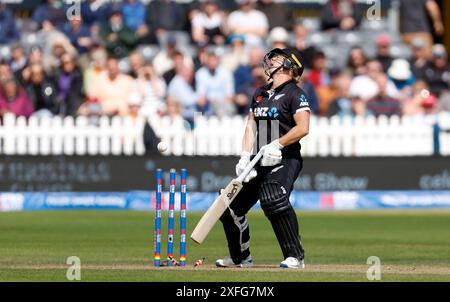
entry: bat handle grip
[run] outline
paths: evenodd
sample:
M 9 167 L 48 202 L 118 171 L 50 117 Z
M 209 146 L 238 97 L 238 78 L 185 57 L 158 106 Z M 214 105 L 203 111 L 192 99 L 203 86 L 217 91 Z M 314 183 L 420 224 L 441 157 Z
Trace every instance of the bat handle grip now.
M 250 172 L 261 158 L 263 154 L 264 148 L 265 147 L 262 147 L 252 160 L 246 167 L 242 173 L 238 176 L 236 180 L 242 183 L 245 178 Z

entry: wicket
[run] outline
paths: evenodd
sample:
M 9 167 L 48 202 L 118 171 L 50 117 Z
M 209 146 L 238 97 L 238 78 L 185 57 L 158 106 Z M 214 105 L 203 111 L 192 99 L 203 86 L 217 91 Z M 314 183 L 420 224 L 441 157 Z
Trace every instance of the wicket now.
M 174 244 L 174 235 L 175 203 L 176 169 L 170 169 L 169 197 L 168 214 L 168 231 L 167 254 L 167 266 L 173 266 L 178 264 L 181 266 L 186 266 L 186 183 L 187 173 L 186 169 L 181 169 L 180 207 L 180 260 L 178 263 L 174 258 L 173 252 Z M 161 266 L 161 226 L 163 179 L 162 169 L 156 169 L 156 192 L 155 215 L 155 238 L 154 261 L 154 266 L 158 267 Z

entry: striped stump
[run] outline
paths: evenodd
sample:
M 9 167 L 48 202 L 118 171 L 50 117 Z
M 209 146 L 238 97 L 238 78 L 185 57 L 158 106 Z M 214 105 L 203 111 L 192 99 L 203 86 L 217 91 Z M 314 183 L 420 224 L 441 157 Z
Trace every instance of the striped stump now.
M 154 266 L 159 267 L 161 264 L 160 260 L 161 248 L 161 218 L 162 186 L 162 170 L 157 168 L 156 175 L 156 191 L 155 214 L 155 235 L 154 262 Z
M 173 252 L 174 230 L 174 217 L 175 195 L 175 186 L 176 170 L 171 168 L 170 173 L 169 198 L 168 224 L 168 229 L 167 262 L 167 266 L 172 266 Z
M 181 172 L 181 177 L 180 210 L 180 266 L 185 266 L 186 264 L 186 183 L 187 173 L 186 169 L 182 169 Z

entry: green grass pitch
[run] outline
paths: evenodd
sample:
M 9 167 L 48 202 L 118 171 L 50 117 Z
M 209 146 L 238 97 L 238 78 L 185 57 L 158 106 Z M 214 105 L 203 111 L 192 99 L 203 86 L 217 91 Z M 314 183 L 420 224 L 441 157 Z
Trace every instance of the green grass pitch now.
M 370 265 L 366 263 L 369 256 L 378 256 L 381 262 L 381 281 L 450 281 L 450 212 L 446 210 L 420 211 L 416 210 L 396 211 L 321 212 L 298 212 L 303 242 L 306 252 L 306 270 L 281 270 L 278 266 L 282 256 L 269 222 L 261 212 L 253 212 L 248 216 L 251 234 L 251 250 L 256 266 L 250 269 L 218 269 L 213 266 L 215 259 L 228 254 L 221 224 L 219 222 L 202 245 L 198 245 L 188 240 L 187 267 L 161 268 L 153 268 L 153 236 L 154 214 L 149 212 L 89 211 L 31 212 L 0 213 L 0 281 L 67 281 L 66 272 L 70 265 L 66 264 L 68 256 L 78 256 L 81 261 L 81 281 L 303 281 L 367 281 L 366 272 Z M 192 231 L 201 213 L 188 213 L 188 235 Z M 166 254 L 167 230 L 163 228 L 162 257 Z M 176 223 L 175 254 L 178 258 L 179 237 Z M 206 257 L 204 266 L 192 267 L 195 260 Z M 167 227 L 167 212 L 163 213 L 163 226 Z

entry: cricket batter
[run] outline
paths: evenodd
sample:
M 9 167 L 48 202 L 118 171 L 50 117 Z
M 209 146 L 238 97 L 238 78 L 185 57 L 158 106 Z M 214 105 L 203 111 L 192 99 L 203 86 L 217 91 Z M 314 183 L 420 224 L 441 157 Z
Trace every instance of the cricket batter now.
M 284 259 L 279 266 L 286 268 L 304 268 L 304 251 L 301 242 L 297 217 L 290 203 L 289 198 L 295 182 L 302 168 L 302 158 L 300 152 L 300 139 L 308 134 L 309 129 L 310 107 L 305 93 L 297 86 L 297 82 L 302 74 L 304 69 L 300 56 L 295 49 L 289 48 L 282 49 L 276 48 L 267 53 L 264 58 L 263 65 L 265 72 L 269 78 L 268 83 L 256 90 L 253 97 L 243 140 L 243 148 L 240 160 L 236 166 L 236 174 L 240 174 L 251 160 L 251 152 L 263 148 L 263 155 L 258 166 L 253 169 L 244 181 L 243 188 L 220 219 L 223 225 L 229 248 L 229 256 L 216 260 L 216 267 L 249 267 L 254 264 L 250 252 L 250 244 L 249 225 L 244 215 L 260 200 L 260 205 L 272 226 L 280 246 Z

